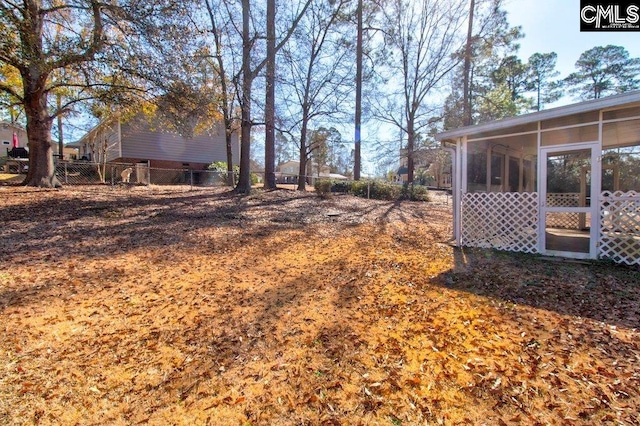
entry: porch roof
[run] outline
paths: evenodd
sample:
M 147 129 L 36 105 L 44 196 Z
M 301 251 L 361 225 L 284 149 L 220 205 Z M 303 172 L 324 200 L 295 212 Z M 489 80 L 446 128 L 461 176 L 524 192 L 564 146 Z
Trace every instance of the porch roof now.
M 600 110 L 617 107 L 628 104 L 636 103 L 640 102 L 640 91 L 633 91 L 598 99 L 591 100 L 518 116 L 460 128 L 442 132 L 435 135 L 436 140 L 440 141 L 453 140 L 468 135 L 491 131 L 498 131 L 528 124 L 540 121 Z

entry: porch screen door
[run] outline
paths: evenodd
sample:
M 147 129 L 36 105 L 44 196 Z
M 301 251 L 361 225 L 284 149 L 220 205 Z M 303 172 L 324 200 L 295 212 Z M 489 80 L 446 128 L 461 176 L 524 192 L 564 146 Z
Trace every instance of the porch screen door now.
M 596 145 L 588 143 L 576 143 L 569 146 L 541 148 L 541 167 L 540 192 L 541 200 L 540 252 L 548 254 L 576 258 L 596 258 L 597 225 L 597 201 L 595 183 L 594 168 L 598 161 Z

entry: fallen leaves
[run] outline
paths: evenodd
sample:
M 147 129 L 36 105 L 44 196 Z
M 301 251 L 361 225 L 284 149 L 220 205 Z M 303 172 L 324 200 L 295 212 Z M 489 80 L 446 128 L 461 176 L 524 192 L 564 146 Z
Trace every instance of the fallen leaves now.
M 9 225 L 0 230 L 0 390 L 0 423 L 203 424 L 536 424 L 638 424 L 640 403 L 639 282 L 637 271 L 600 265 L 565 264 L 527 256 L 453 248 L 441 243 L 450 237 L 451 219 L 447 205 L 435 203 L 389 203 L 343 196 L 323 201 L 311 194 L 278 191 L 242 197 L 219 190 L 120 192 L 100 187 L 30 192 L 3 188 L 0 220 Z

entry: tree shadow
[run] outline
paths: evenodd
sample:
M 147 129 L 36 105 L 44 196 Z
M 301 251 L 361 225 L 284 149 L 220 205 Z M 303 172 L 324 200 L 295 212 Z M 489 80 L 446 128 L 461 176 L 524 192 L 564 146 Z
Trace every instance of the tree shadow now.
M 62 267 L 68 261 L 104 260 L 130 252 L 160 250 L 161 257 L 175 250 L 205 250 L 213 255 L 231 255 L 244 249 L 244 244 L 229 245 L 228 238 L 212 236 L 215 230 L 225 229 L 234 235 L 234 240 L 259 245 L 260 240 L 284 230 L 305 230 L 318 224 L 329 223 L 337 227 L 349 227 L 366 223 L 385 223 L 411 220 L 416 216 L 400 202 L 374 201 L 353 204 L 345 201 L 352 198 L 347 196 L 321 201 L 313 194 L 281 189 L 266 193 L 258 191 L 249 195 L 238 195 L 232 190 L 202 191 L 159 194 L 106 190 L 99 192 L 92 191 L 89 196 L 79 193 L 59 195 L 60 191 L 43 191 L 30 198 L 24 203 L 0 206 L 0 250 L 3 254 L 0 266 L 8 272 L 18 266 L 46 264 L 48 268 Z M 7 307 L 37 299 L 38 293 L 32 284 L 16 293 L 11 289 L 0 295 L 0 306 Z
M 568 259 L 544 257 L 544 256 L 462 247 L 454 247 L 454 268 L 438 276 L 435 282 L 449 289 L 458 290 L 515 304 L 533 307 L 575 317 L 582 317 L 617 326 L 635 329 L 640 328 L 640 271 L 636 268 L 627 267 L 601 262 L 576 261 Z

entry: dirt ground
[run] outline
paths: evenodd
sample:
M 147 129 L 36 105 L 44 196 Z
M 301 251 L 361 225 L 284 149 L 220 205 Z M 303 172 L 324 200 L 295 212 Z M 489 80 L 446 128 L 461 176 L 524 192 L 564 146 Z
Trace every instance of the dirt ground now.
M 373 201 L 341 195 L 325 201 L 310 193 L 282 190 L 239 196 L 223 189 L 181 190 L 154 188 L 67 187 L 59 191 L 0 186 L 0 424 L 94 425 L 252 425 L 583 424 L 640 425 L 640 276 L 637 270 L 604 264 L 561 261 L 535 256 L 456 248 L 451 245 L 451 206 L 443 196 L 426 203 Z

